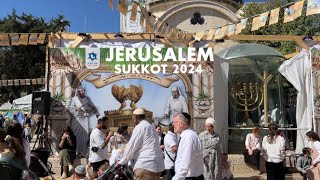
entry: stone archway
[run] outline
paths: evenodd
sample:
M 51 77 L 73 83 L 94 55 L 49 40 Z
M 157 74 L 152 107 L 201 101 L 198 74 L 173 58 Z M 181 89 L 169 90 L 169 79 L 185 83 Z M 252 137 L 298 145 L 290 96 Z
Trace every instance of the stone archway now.
M 163 22 L 167 22 L 171 25 L 180 29 L 185 30 L 189 32 L 194 32 L 205 31 L 214 28 L 222 26 L 229 23 L 233 23 L 238 21 L 236 14 L 230 9 L 223 4 L 212 1 L 201 0 L 199 1 L 187 1 L 176 5 L 172 7 L 162 14 L 160 18 Z M 202 25 L 191 25 L 190 20 L 195 12 L 200 13 L 205 19 L 205 23 Z M 164 23 L 160 24 L 160 28 L 162 28 L 163 24 Z

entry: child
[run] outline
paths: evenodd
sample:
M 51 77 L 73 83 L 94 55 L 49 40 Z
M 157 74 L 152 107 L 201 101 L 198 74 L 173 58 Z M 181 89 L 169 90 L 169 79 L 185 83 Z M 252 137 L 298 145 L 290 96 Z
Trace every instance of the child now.
M 310 156 L 311 155 L 310 150 L 309 148 L 303 148 L 302 153 L 304 153 L 300 155 L 297 159 L 296 167 L 297 169 L 303 177 L 303 180 L 307 180 L 307 171 L 310 167 L 312 163 L 312 160 Z
M 231 180 L 233 179 L 233 175 L 230 168 L 231 166 L 229 161 L 228 160 L 228 155 L 225 153 L 223 153 L 222 158 L 222 179 L 225 180 Z
M 114 147 L 111 154 L 110 161 L 110 165 L 112 165 L 121 159 L 124 152 L 125 146 L 126 145 L 121 144 L 119 145 L 114 146 Z
M 31 129 L 29 124 L 26 124 L 24 130 L 24 137 L 30 144 L 31 140 Z

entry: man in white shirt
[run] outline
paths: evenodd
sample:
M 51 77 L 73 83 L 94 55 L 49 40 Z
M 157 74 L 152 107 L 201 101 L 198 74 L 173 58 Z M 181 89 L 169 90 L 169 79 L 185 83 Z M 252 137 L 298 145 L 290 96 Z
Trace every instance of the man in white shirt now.
M 172 124 L 170 124 L 169 127 L 169 129 L 167 133 L 164 138 L 164 148 L 165 158 L 164 162 L 165 166 L 165 174 L 163 178 L 165 180 L 171 180 L 175 173 L 174 170 L 174 163 L 176 155 L 177 150 L 177 146 L 178 142 L 176 134 L 174 133 L 174 129 Z
M 97 172 L 100 166 L 107 162 L 107 156 L 108 150 L 107 145 L 109 141 L 113 134 L 114 133 L 110 132 L 106 136 L 102 131 L 103 129 L 107 129 L 107 122 L 108 118 L 107 117 L 103 117 L 98 119 L 97 125 L 95 129 L 93 129 L 90 135 L 90 146 L 89 161 L 93 168 L 93 172 Z
M 182 96 L 179 88 L 177 87 L 173 87 L 172 90 L 172 96 L 169 97 L 165 110 L 165 113 L 164 113 L 166 117 L 170 117 L 170 120 L 171 124 L 173 120 L 173 116 L 180 113 L 184 112 L 188 113 L 188 107 L 186 101 L 186 99 Z
M 173 120 L 174 132 L 180 134 L 180 139 L 178 145 L 177 155 L 175 163 L 175 175 L 171 180 L 185 180 L 183 179 L 190 180 L 205 180 L 203 175 L 204 171 L 203 166 L 204 168 L 203 157 L 203 148 L 199 137 L 196 132 L 190 129 L 190 121 L 191 119 L 189 113 L 182 113 L 174 116 Z
M 159 144 L 158 136 L 155 129 L 145 118 L 145 110 L 140 108 L 133 111 L 133 120 L 136 125 L 132 133 L 132 135 L 125 149 L 123 156 L 119 162 L 118 161 L 118 166 L 127 164 L 130 160 L 134 160 L 134 168 L 133 168 L 135 175 L 135 180 L 160 180 L 160 175 L 164 168 L 163 152 L 162 151 Z

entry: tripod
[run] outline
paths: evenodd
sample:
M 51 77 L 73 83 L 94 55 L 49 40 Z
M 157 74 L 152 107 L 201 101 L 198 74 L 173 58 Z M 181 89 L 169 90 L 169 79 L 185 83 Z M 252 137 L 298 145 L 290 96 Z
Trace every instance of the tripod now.
M 40 125 L 38 125 L 38 127 L 36 131 L 37 135 L 36 140 L 33 146 L 32 150 L 34 150 L 37 143 L 38 141 L 38 148 L 49 148 L 50 153 L 53 154 L 52 147 L 51 149 L 51 144 L 49 139 L 48 130 L 48 118 L 49 117 L 45 116 L 45 129 L 43 126 L 43 119 L 40 123 L 40 119 L 39 121 Z M 41 116 L 40 118 L 42 118 Z

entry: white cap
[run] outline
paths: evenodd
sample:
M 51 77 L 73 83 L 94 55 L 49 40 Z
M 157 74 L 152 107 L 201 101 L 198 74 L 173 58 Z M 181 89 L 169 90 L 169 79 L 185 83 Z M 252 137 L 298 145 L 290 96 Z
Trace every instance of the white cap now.
M 75 169 L 75 171 L 77 174 L 84 175 L 86 174 L 86 170 L 85 166 L 82 165 L 78 165 Z
M 215 120 L 212 118 L 207 118 L 205 123 L 207 124 L 211 124 L 213 127 L 215 124 Z
M 141 108 L 138 108 L 134 110 L 133 113 L 135 115 L 144 115 L 145 114 L 145 110 Z

